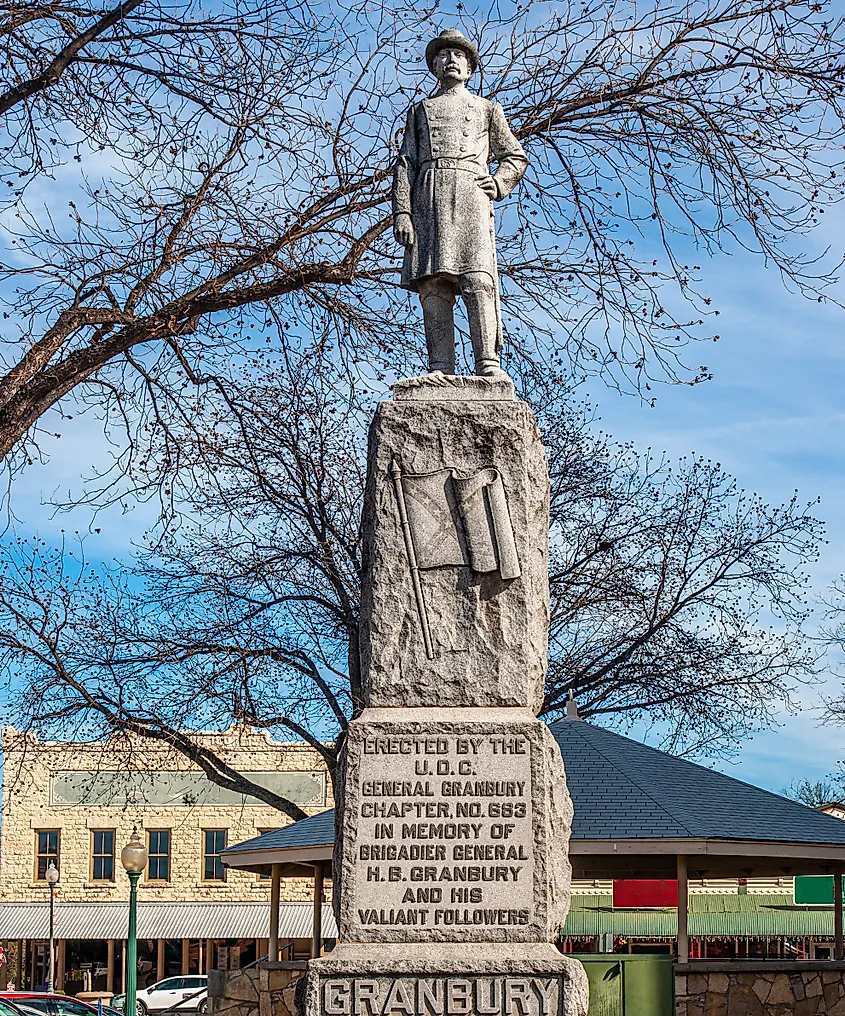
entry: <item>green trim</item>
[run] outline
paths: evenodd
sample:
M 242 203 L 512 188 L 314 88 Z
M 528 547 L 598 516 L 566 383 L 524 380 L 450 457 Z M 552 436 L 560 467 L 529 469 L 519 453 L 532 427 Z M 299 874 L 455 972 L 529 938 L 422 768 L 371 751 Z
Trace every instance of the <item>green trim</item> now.
M 793 905 L 789 895 L 696 895 L 689 896 L 689 935 L 696 937 L 717 937 L 772 936 L 833 938 L 833 907 L 811 907 Z M 569 915 L 562 931 L 563 936 L 586 937 L 610 934 L 638 937 L 674 937 L 677 933 L 677 913 L 675 909 L 638 910 L 632 909 L 613 909 L 609 895 L 573 896 Z

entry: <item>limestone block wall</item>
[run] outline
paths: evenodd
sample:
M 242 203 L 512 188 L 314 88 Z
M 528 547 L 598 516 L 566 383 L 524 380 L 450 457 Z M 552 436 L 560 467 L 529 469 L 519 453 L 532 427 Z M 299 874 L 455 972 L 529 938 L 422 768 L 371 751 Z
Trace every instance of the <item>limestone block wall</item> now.
M 830 962 L 813 969 L 795 969 L 784 972 L 767 969 L 754 969 L 748 964 L 735 963 L 728 969 L 679 974 L 676 978 L 676 1016 L 845 1016 L 845 969 L 830 969 Z
M 270 883 L 249 872 L 229 870 L 224 882 L 203 880 L 203 829 L 226 829 L 228 846 L 253 837 L 265 830 L 288 825 L 289 817 L 251 798 L 239 804 L 207 805 L 181 801 L 154 804 L 144 800 L 143 783 L 135 799 L 107 806 L 94 802 L 60 807 L 51 797 L 51 782 L 57 773 L 196 772 L 197 785 L 205 784 L 205 777 L 177 752 L 138 738 L 121 736 L 94 743 L 43 742 L 9 727 L 3 728 L 2 842 L 0 846 L 0 901 L 44 902 L 46 885 L 35 878 L 36 830 L 57 829 L 60 835 L 60 879 L 57 898 L 67 901 L 124 901 L 127 889 L 118 854 L 136 824 L 140 830 L 170 829 L 170 880 L 163 883 L 142 877 L 141 887 L 147 901 L 269 901 Z M 243 772 L 325 773 L 325 764 L 317 752 L 303 743 L 274 742 L 263 733 L 240 727 L 228 731 L 197 734 L 197 740 L 208 742 L 226 763 Z M 90 875 L 92 830 L 114 829 L 115 881 L 93 881 Z M 290 901 L 311 899 L 311 879 L 285 879 L 281 898 Z M 319 801 L 303 809 L 311 815 L 332 806 L 331 783 L 321 776 Z
M 253 966 L 242 970 L 212 971 L 209 976 L 209 995 L 213 1016 L 296 1016 L 295 996 L 297 987 L 307 973 L 307 962 L 293 962 Z
M 768 970 L 749 970 L 745 964 L 738 964 L 736 970 L 676 975 L 677 1016 L 843 1016 L 845 1012 L 845 970 L 820 968 L 783 972 Z M 212 972 L 209 989 L 214 1016 L 295 1016 L 294 998 L 297 984 L 306 973 L 307 963 L 282 964 L 287 969 L 268 969 L 257 966 L 239 970 Z

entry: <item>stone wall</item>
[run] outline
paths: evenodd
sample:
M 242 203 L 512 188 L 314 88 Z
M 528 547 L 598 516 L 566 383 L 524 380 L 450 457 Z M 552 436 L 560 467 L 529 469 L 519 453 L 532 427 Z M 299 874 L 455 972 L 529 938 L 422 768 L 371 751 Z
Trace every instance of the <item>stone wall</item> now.
M 831 962 L 785 963 L 777 969 L 757 963 L 707 964 L 708 969 L 676 974 L 676 1016 L 845 1016 L 845 964 L 838 964 L 833 969 Z
M 209 975 L 209 995 L 213 1016 L 296 1016 L 295 997 L 297 986 L 307 972 L 307 961 L 290 961 L 292 962 L 263 963 L 239 970 L 211 971 Z
M 203 881 L 203 829 L 226 829 L 228 846 L 253 837 L 262 831 L 287 825 L 290 820 L 278 811 L 251 798 L 226 805 L 192 803 L 190 799 L 152 804 L 146 801 L 143 778 L 135 799 L 115 807 L 97 803 L 65 804 L 56 802 L 56 773 L 93 773 L 118 777 L 127 772 L 196 772 L 196 787 L 205 786 L 205 778 L 183 756 L 166 747 L 134 737 L 119 736 L 97 743 L 45 742 L 7 726 L 3 730 L 2 843 L 0 847 L 0 901 L 44 902 L 45 882 L 35 880 L 35 846 L 37 829 L 59 829 L 61 877 L 57 897 L 64 901 L 125 901 L 126 887 L 119 855 L 135 824 L 143 834 L 144 829 L 169 829 L 171 842 L 171 876 L 168 882 L 142 881 L 143 898 L 148 901 L 269 901 L 270 881 L 247 871 L 229 870 L 225 882 Z M 307 744 L 274 742 L 262 732 L 240 727 L 227 731 L 196 734 L 237 770 L 263 773 L 326 773 L 322 758 Z M 92 830 L 112 829 L 115 833 L 115 881 L 108 882 L 90 880 Z M 282 898 L 287 901 L 312 899 L 312 879 L 283 879 Z M 311 815 L 332 805 L 331 784 L 323 776 L 317 781 L 319 804 L 304 809 Z
M 693 973 L 679 973 L 676 978 L 677 1007 L 675 1016 L 845 1016 L 845 964 L 822 963 L 791 964 L 789 973 L 757 964 L 734 963 L 729 969 L 712 969 L 723 964 L 706 964 L 709 969 Z M 241 970 L 211 971 L 209 987 L 213 1016 L 295 1016 L 294 998 L 297 985 L 307 971 L 307 962 L 262 964 Z

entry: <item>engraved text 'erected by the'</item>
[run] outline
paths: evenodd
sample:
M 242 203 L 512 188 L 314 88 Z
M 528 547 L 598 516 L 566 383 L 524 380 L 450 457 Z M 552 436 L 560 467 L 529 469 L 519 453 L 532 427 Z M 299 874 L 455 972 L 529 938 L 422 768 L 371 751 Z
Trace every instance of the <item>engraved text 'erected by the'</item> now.
M 356 856 L 356 917 L 361 926 L 445 929 L 451 927 L 509 927 L 530 925 L 534 915 L 531 741 L 517 734 L 488 733 L 474 736 L 413 734 L 366 737 L 361 745 Z

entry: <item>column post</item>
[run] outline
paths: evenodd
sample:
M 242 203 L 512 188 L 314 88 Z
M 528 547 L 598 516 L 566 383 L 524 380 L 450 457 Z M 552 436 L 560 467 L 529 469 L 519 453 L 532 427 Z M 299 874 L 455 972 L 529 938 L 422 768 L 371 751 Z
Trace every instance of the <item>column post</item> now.
M 115 939 L 107 939 L 107 973 L 106 988 L 107 992 L 114 992 L 115 952 Z
M 322 864 L 317 864 L 315 868 L 313 899 L 313 914 L 312 935 L 311 956 L 315 958 L 321 956 L 322 942 L 322 902 L 324 879 L 324 870 Z
M 268 960 L 275 963 L 279 958 L 279 915 L 280 899 L 281 863 L 274 863 L 271 867 L 271 888 L 269 934 L 268 951 Z
M 842 874 L 843 870 L 842 865 L 836 865 L 834 873 L 834 929 L 835 951 L 835 959 L 841 961 L 843 958 L 843 921 Z
M 157 971 L 156 980 L 162 980 L 165 975 L 165 947 L 166 943 L 164 939 L 159 938 L 157 941 Z
M 186 976 L 189 972 L 190 960 L 190 939 L 186 938 L 182 938 L 181 974 Z
M 677 855 L 678 908 L 677 960 L 679 964 L 689 963 L 688 909 L 688 888 L 687 859 L 686 855 Z
M 55 990 L 61 994 L 64 990 L 66 947 L 66 939 L 58 939 L 57 946 L 56 977 L 56 983 Z

